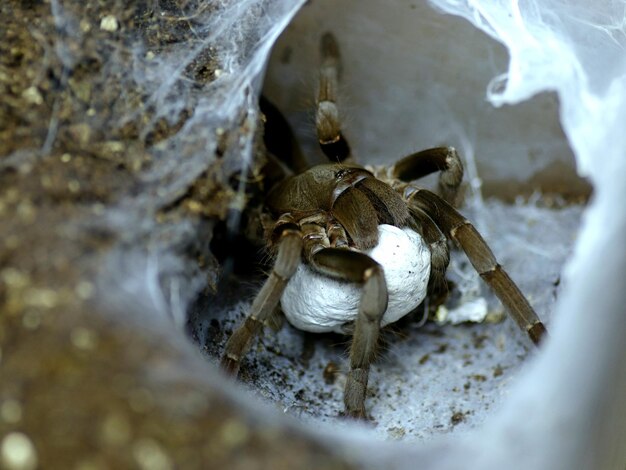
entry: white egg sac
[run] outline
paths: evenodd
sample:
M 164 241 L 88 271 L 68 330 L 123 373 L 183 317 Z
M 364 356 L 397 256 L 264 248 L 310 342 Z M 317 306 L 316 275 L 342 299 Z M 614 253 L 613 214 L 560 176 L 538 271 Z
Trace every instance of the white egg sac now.
M 313 332 L 327 332 L 332 331 L 344 333 L 344 325 L 353 321 L 357 315 L 363 286 L 352 282 L 338 280 L 316 272 L 307 265 L 301 264 L 289 282 L 281 298 L 281 307 L 289 322 L 298 329 Z M 389 295 L 388 307 L 381 321 L 381 327 L 394 322 L 412 311 L 422 302 L 426 295 L 431 263 L 431 256 L 429 248 L 418 233 L 409 228 L 400 228 L 389 225 L 379 225 L 379 241 L 377 246 L 365 252 L 383 267 Z

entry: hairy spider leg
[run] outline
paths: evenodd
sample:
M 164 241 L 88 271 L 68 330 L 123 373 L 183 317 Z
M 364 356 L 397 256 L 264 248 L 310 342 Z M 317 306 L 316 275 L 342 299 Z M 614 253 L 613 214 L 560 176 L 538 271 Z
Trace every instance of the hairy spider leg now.
M 447 284 L 445 276 L 449 263 L 450 257 L 447 238 L 441 230 L 428 214 L 416 207 L 411 207 L 410 212 L 415 224 L 415 229 L 429 246 L 431 255 L 431 269 L 429 278 L 428 289 L 428 294 L 439 294 L 447 291 Z
M 489 285 L 521 329 L 526 332 L 534 343 L 538 344 L 547 333 L 545 327 L 525 297 L 496 259 L 488 245 L 473 225 L 441 197 L 429 191 L 417 188 L 409 197 L 409 205 L 431 215 L 443 232 L 451 237 L 459 244 L 478 273 Z
M 340 55 L 338 43 L 332 33 L 326 33 L 322 36 L 320 45 L 321 55 L 321 65 L 319 75 L 319 88 L 316 103 L 316 125 L 319 144 L 322 151 L 331 161 L 341 162 L 349 158 L 351 153 L 349 144 L 341 132 L 341 123 L 337 106 L 337 93 L 340 70 Z
M 458 190 L 463 178 L 464 169 L 460 158 L 455 148 L 451 147 L 435 147 L 414 153 L 403 158 L 394 165 L 391 173 L 392 177 L 407 182 L 411 182 L 435 172 L 440 171 L 438 192 L 450 204 L 455 205 L 457 201 Z
M 241 326 L 235 330 L 227 342 L 221 361 L 221 368 L 236 377 L 240 366 L 240 361 L 250 348 L 254 338 L 263 327 L 263 322 L 267 320 L 274 311 L 290 278 L 300 264 L 303 241 L 301 232 L 294 228 L 292 224 L 283 224 L 278 235 L 278 254 L 272 271 L 252 303 L 249 315 Z
M 419 179 L 435 172 L 440 172 L 438 186 L 439 194 L 448 202 L 454 206 L 457 199 L 458 191 L 463 178 L 464 167 L 456 149 L 452 147 L 435 147 L 417 152 L 404 157 L 394 164 L 390 172 L 391 178 L 409 182 Z M 431 272 L 429 282 L 429 294 L 437 294 L 446 290 L 445 274 L 450 260 L 447 239 L 428 213 L 415 206 L 410 208 L 411 215 L 417 226 L 418 231 L 429 245 L 431 250 Z M 412 186 L 395 184 L 395 188 L 406 198 L 413 191 Z
M 357 316 L 355 320 L 352 341 L 350 351 L 350 367 L 344 391 L 345 414 L 351 417 L 363 419 L 367 418 L 365 404 L 370 365 L 375 356 L 380 328 L 380 322 L 387 308 L 388 298 L 387 287 L 382 267 L 370 257 L 363 253 L 340 248 L 324 248 L 311 256 L 311 264 L 317 271 L 332 277 L 362 284 L 363 288 Z

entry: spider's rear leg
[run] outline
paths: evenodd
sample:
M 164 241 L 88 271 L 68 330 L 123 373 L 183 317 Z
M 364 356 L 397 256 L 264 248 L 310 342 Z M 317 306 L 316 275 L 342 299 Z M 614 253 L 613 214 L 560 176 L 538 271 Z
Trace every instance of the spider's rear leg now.
M 417 152 L 407 156 L 398 161 L 394 166 L 392 170 L 392 176 L 406 182 L 411 182 L 435 172 L 440 171 L 439 184 L 439 193 L 450 204 L 455 206 L 459 188 L 463 178 L 464 169 L 456 149 L 452 147 L 436 147 Z
M 366 394 L 370 364 L 374 358 L 380 330 L 380 322 L 387 308 L 388 296 L 386 283 L 382 267 L 366 254 L 339 248 L 325 248 L 312 255 L 311 263 L 316 270 L 333 277 L 354 282 L 363 283 L 363 289 L 358 312 L 355 322 L 350 353 L 350 368 L 344 392 L 345 415 L 362 419 L 367 417 L 364 404 Z
M 236 329 L 227 342 L 221 361 L 221 368 L 232 375 L 237 375 L 241 360 L 250 348 L 253 339 L 263 326 L 263 322 L 271 316 L 279 301 L 290 277 L 292 276 L 300 262 L 302 247 L 302 233 L 293 224 L 283 224 L 279 229 L 278 254 L 272 271 L 252 303 L 249 315 L 241 326 Z
M 335 38 L 331 33 L 326 33 L 322 36 L 320 47 L 322 60 L 319 75 L 319 89 L 316 103 L 317 107 L 316 114 L 316 125 L 319 144 L 322 151 L 331 161 L 345 161 L 350 155 L 350 146 L 341 131 L 339 114 L 336 102 L 340 68 L 340 58 L 339 47 Z
M 417 190 L 410 197 L 409 204 L 429 214 L 443 231 L 459 243 L 470 261 L 479 274 L 492 288 L 509 313 L 523 331 L 525 331 L 534 343 L 538 344 L 546 334 L 546 329 L 529 303 L 517 286 L 498 263 L 490 248 L 474 226 L 442 198 L 427 190 Z

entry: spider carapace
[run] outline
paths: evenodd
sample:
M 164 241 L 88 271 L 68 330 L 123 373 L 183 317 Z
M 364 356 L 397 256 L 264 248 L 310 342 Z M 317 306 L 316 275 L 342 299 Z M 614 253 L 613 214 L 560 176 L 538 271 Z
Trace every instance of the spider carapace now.
M 380 329 L 412 311 L 431 293 L 442 286 L 449 260 L 448 240 L 452 239 L 460 245 L 479 274 L 491 287 L 510 315 L 535 343 L 539 342 L 547 330 L 519 289 L 499 264 L 481 235 L 453 206 L 463 175 L 463 166 L 456 150 L 450 147 L 432 148 L 404 157 L 391 167 L 363 167 L 353 163 L 348 142 L 342 134 L 336 100 L 340 60 L 339 47 L 333 35 L 327 32 L 321 39 L 321 64 L 316 115 L 317 134 L 321 149 L 331 162 L 307 168 L 298 154 L 289 157 L 295 172 L 273 186 L 266 199 L 266 210 L 271 221 L 267 234 L 267 246 L 275 256 L 273 269 L 252 304 L 248 318 L 228 339 L 221 363 L 224 370 L 236 375 L 243 357 L 250 348 L 254 337 L 279 304 L 288 320 L 298 328 L 314 332 L 335 331 L 351 335 L 350 362 L 344 393 L 345 415 L 366 418 L 365 402 L 370 364 L 374 357 Z M 415 186 L 412 182 L 432 172 L 440 172 L 438 194 Z

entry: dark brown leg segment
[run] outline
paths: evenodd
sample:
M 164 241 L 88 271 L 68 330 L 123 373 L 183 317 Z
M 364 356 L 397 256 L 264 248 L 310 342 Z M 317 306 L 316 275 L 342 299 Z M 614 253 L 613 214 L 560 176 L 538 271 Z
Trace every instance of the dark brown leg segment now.
M 413 206 L 411 209 L 411 214 L 417 226 L 418 231 L 429 246 L 431 253 L 431 270 L 429 280 L 429 293 L 438 293 L 443 291 L 446 287 L 445 275 L 450 261 L 449 251 L 446 237 L 434 221 L 430 217 L 418 207 Z
M 312 263 L 315 269 L 326 274 L 340 279 L 363 283 L 363 291 L 355 324 L 350 353 L 350 371 L 347 378 L 344 394 L 345 413 L 349 416 L 363 419 L 367 417 L 364 404 L 367 390 L 369 367 L 374 358 L 380 329 L 380 321 L 387 307 L 388 296 L 386 283 L 382 267 L 368 256 L 362 253 L 336 248 L 326 248 L 312 255 Z
M 231 374 L 237 376 L 241 360 L 250 348 L 253 339 L 263 326 L 263 322 L 267 320 L 273 312 L 277 305 L 288 281 L 295 271 L 300 262 L 302 247 L 302 235 L 298 229 L 286 228 L 281 232 L 278 244 L 278 254 L 272 271 L 262 288 L 253 301 L 249 315 L 241 326 L 237 328 L 227 342 L 221 361 L 221 368 Z
M 440 195 L 451 204 L 455 206 L 458 190 L 463 178 L 464 168 L 456 150 L 452 147 L 437 147 L 428 149 L 406 156 L 395 164 L 392 173 L 394 177 L 406 182 L 411 182 L 440 170 L 439 187 Z
M 522 330 L 526 332 L 534 343 L 538 344 L 546 334 L 545 327 L 523 294 L 497 261 L 491 250 L 474 226 L 443 199 L 430 191 L 420 190 L 411 195 L 410 203 L 421 209 L 432 217 L 443 231 L 457 241 L 465 252 L 468 258 L 481 277 L 488 283 L 507 310 Z
M 319 79 L 319 88 L 317 100 L 316 125 L 320 148 L 331 161 L 343 161 L 350 156 L 350 148 L 348 143 L 341 132 L 339 113 L 336 103 L 339 77 L 340 59 L 339 47 L 334 36 L 330 33 L 325 33 L 321 40 L 321 63 Z

